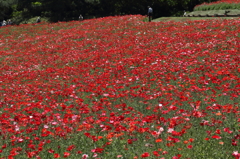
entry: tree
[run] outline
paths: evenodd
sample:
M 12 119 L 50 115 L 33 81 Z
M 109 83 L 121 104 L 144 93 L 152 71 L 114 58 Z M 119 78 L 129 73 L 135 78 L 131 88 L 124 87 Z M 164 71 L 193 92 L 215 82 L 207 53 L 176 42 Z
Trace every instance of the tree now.
M 212 2 L 217 0 L 18 0 L 16 10 L 15 8 L 15 13 L 21 13 L 22 18 L 26 18 L 25 19 L 38 16 L 46 17 L 53 22 L 62 21 L 77 20 L 79 15 L 82 14 L 84 18 L 98 17 L 114 15 L 135 14 L 147 15 L 147 6 L 151 6 L 154 11 L 153 15 L 155 18 L 163 16 L 170 16 L 174 15 L 178 16 L 183 14 L 183 10 L 189 11 L 193 10 L 194 6 L 200 4 L 204 2 Z M 0 4 L 2 3 L 6 3 L 5 6 L 11 6 L 15 1 L 15 4 L 17 0 L 0 0 Z M 1 15 L 6 14 L 6 9 L 5 11 L 1 11 Z
M 0 19 L 7 19 L 11 17 L 12 9 L 11 7 L 12 5 L 17 3 L 17 0 L 0 0 Z

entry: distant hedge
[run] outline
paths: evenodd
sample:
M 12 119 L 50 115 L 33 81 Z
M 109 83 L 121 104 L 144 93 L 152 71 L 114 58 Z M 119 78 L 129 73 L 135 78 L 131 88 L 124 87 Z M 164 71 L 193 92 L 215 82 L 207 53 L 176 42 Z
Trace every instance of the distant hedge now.
M 194 11 L 201 11 L 216 10 L 220 10 L 235 9 L 240 9 L 240 3 L 218 3 L 210 4 L 204 3 L 204 4 L 196 6 L 194 9 Z

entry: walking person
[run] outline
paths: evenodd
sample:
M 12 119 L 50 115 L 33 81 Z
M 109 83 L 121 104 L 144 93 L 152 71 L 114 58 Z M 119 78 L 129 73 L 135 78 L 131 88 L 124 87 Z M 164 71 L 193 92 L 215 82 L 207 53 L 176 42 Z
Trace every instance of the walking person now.
M 148 7 L 148 16 L 149 22 L 151 22 L 153 13 L 153 9 L 149 6 Z

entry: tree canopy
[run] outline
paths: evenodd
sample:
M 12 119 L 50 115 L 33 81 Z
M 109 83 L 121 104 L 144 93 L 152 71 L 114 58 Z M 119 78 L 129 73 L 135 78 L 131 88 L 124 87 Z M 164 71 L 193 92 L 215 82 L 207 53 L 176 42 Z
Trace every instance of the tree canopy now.
M 12 5 L 17 3 L 17 0 L 0 0 L 0 19 L 9 18 L 11 17 L 12 10 L 13 12 L 11 5 L 12 7 Z
M 163 16 L 175 16 L 182 15 L 184 10 L 192 11 L 195 5 L 200 4 L 204 2 L 212 2 L 217 0 L 153 0 L 0 0 L 0 16 L 2 19 L 13 18 L 18 19 L 19 22 L 25 19 L 30 19 L 28 18 L 39 16 L 48 18 L 50 22 L 62 21 L 77 20 L 79 15 L 82 14 L 84 18 L 88 18 L 97 17 L 117 15 L 134 14 L 138 14 L 147 15 L 147 6 L 151 6 L 154 11 L 154 16 L 155 18 Z

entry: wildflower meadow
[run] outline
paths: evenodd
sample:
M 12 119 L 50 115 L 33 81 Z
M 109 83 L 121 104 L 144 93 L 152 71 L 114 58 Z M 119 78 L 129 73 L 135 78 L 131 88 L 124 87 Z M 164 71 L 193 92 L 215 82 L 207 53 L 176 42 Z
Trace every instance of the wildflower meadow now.
M 201 4 L 195 6 L 194 8 L 195 12 L 197 10 L 201 11 L 202 9 L 203 11 L 210 10 L 227 10 L 236 9 L 240 9 L 240 0 L 216 0 L 218 1 L 207 3 L 205 2 Z
M 239 107 L 240 83 L 240 19 L 216 19 L 178 22 L 171 21 L 165 22 L 143 22 L 144 16 L 138 15 L 125 15 L 78 21 L 51 23 L 27 24 L 16 26 L 0 27 L 0 155 L 0 159 L 24 159 L 28 158 L 45 159 L 57 158 L 84 159 L 112 159 L 116 158 L 127 159 L 147 158 L 158 159 L 240 159 L 240 111 Z

